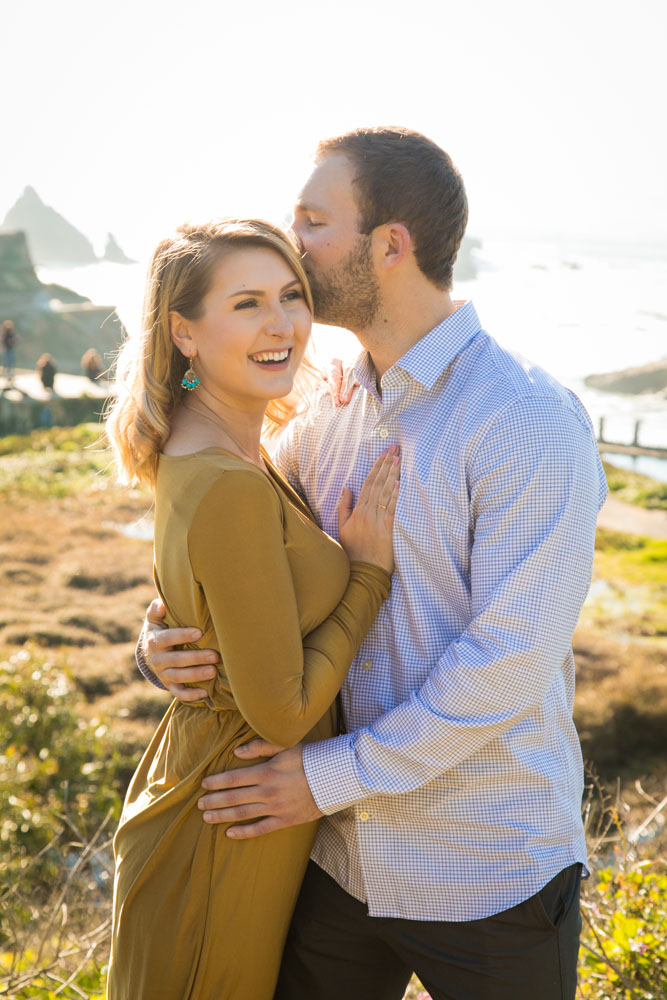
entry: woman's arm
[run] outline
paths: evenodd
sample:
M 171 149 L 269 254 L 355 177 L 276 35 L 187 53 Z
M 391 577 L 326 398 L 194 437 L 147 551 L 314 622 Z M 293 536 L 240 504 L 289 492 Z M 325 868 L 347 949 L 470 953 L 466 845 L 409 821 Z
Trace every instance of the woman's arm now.
M 282 508 L 271 484 L 250 470 L 223 474 L 207 493 L 197 509 L 189 535 L 190 558 L 196 579 L 202 585 L 220 649 L 224 672 L 240 712 L 257 733 L 269 741 L 286 747 L 297 743 L 324 714 L 336 696 L 356 652 L 390 589 L 390 576 L 384 569 L 359 562 L 352 563 L 348 586 L 339 604 L 319 627 L 302 639 L 296 597 L 283 535 Z

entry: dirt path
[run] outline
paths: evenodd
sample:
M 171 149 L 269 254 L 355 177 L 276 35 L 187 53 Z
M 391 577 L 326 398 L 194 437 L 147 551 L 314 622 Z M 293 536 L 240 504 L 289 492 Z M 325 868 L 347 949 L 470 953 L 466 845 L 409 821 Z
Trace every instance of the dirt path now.
M 611 530 L 663 539 L 667 539 L 667 512 L 660 510 L 649 510 L 633 505 L 624 503 L 613 497 L 609 496 L 599 515 L 598 526 Z

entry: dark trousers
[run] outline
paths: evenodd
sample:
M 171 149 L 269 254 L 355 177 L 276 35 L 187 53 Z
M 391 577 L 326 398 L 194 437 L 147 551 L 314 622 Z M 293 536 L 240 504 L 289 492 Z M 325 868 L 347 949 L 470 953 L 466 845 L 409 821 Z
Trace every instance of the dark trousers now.
M 510 909 L 487 918 L 464 922 L 424 921 L 368 916 L 367 907 L 340 888 L 322 869 L 310 861 L 286 944 L 275 1000 L 401 1000 L 414 970 L 434 1000 L 575 1000 L 580 927 L 579 898 L 581 867 L 578 863 L 564 870 L 536 894 Z

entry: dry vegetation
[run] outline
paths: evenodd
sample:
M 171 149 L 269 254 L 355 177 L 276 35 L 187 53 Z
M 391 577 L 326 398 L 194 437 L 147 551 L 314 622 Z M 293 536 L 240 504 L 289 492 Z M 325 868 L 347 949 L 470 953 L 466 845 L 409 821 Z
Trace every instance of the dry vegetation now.
M 146 606 L 153 595 L 151 541 L 127 535 L 128 527 L 150 517 L 150 497 L 115 486 L 108 472 L 108 456 L 94 446 L 98 430 L 85 426 L 72 431 L 38 432 L 28 441 L 0 439 L 0 581 L 3 597 L 0 613 L 0 659 L 19 668 L 19 650 L 70 678 L 65 702 L 101 740 L 112 737 L 120 792 L 165 707 L 166 695 L 143 682 L 134 664 L 134 641 Z M 646 857 L 666 856 L 667 836 L 659 804 L 665 793 L 667 712 L 667 544 L 600 531 L 593 588 L 575 638 L 578 672 L 576 714 L 586 758 L 593 762 L 602 787 L 614 796 L 613 820 L 602 839 L 602 852 L 609 857 L 615 844 Z M 34 919 L 0 932 L 0 994 L 9 997 L 98 997 L 108 936 L 108 875 L 91 877 L 100 865 L 109 867 L 109 833 L 115 822 L 114 809 L 94 833 L 77 828 L 75 814 L 63 816 L 47 853 L 66 841 L 78 859 L 58 878 L 38 906 L 27 890 L 38 860 L 26 858 L 18 878 L 0 899 L 6 903 L 25 893 L 22 904 Z M 7 954 L 24 954 L 8 976 Z M 415 982 L 408 997 L 426 997 Z M 56 925 L 60 951 L 52 952 Z M 648 997 L 652 994 L 637 992 L 627 996 Z M 617 780 L 622 790 L 616 801 Z

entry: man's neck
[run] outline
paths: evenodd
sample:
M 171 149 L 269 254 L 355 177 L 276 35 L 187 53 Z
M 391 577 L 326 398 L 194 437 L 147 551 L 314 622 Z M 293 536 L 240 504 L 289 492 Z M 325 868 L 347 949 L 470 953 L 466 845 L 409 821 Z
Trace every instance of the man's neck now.
M 426 295 L 403 296 L 394 303 L 384 301 L 376 319 L 368 328 L 353 331 L 364 348 L 369 352 L 376 371 L 379 391 L 381 376 L 436 326 L 453 314 L 457 307 L 448 292 L 429 289 Z

